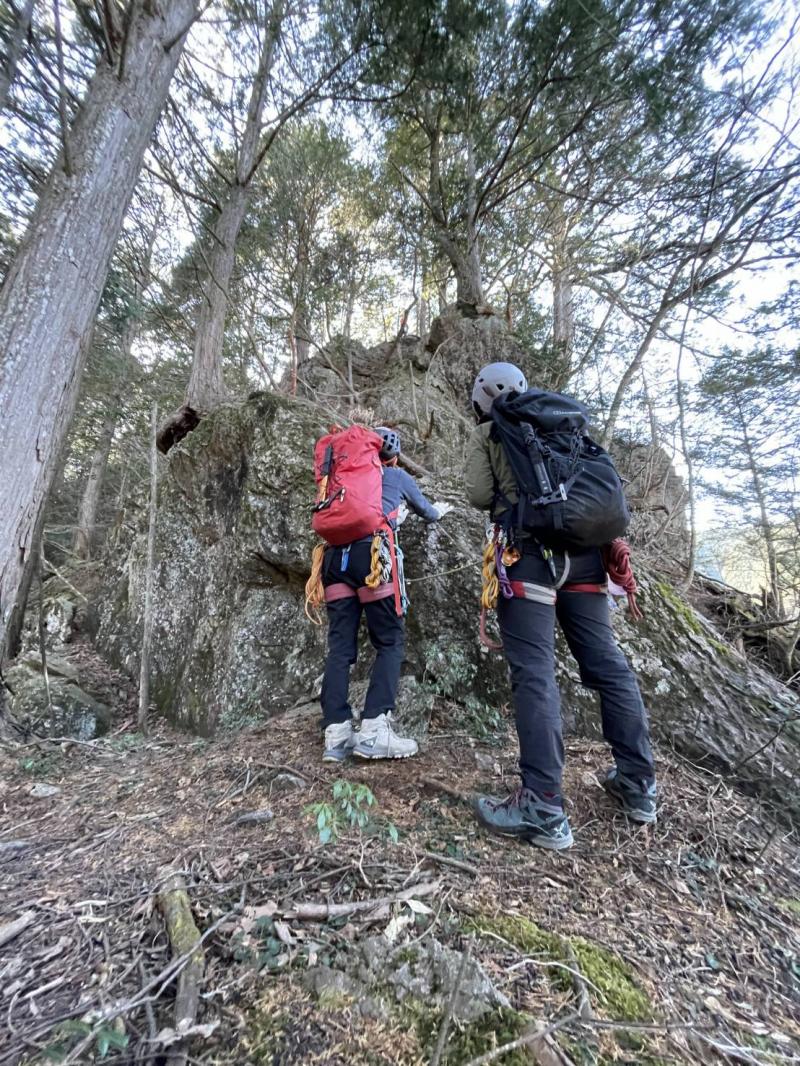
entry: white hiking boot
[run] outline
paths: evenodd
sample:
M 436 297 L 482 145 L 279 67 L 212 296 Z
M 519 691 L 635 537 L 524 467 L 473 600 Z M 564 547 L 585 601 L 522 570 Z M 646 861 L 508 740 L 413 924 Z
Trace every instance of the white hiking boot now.
M 414 739 L 400 737 L 394 732 L 389 713 L 383 713 L 374 718 L 362 719 L 360 730 L 354 734 L 354 743 L 353 754 L 363 759 L 387 759 L 408 758 L 418 753 L 418 744 Z
M 341 723 L 335 723 L 328 726 L 324 732 L 324 741 L 323 762 L 342 762 L 349 756 L 353 749 L 355 742 L 355 735 L 351 720 Z

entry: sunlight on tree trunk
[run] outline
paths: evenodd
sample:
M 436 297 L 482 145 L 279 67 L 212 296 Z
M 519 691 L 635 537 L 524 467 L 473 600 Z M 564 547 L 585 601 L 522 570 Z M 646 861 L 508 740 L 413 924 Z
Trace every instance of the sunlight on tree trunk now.
M 34 544 L 32 538 L 74 409 L 85 359 L 86 344 L 128 203 L 182 48 L 183 35 L 196 11 L 196 0 L 176 0 L 162 11 L 146 6 L 136 9 L 128 34 L 124 76 L 101 60 L 69 135 L 74 174 L 67 176 L 60 158 L 45 185 L 25 237 L 0 291 L 0 402 L 4 415 L 0 429 L 0 447 L 6 475 L 0 488 L 0 647 L 6 648 L 6 630 Z

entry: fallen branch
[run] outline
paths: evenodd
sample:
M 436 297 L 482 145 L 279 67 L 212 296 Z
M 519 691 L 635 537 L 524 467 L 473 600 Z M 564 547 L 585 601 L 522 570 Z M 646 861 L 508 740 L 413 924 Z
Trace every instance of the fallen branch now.
M 398 457 L 398 465 L 417 477 L 433 477 L 432 472 L 402 453 Z
M 23 932 L 29 926 L 34 922 L 36 915 L 36 911 L 30 910 L 24 912 L 18 918 L 7 924 L 0 926 L 0 947 L 11 941 Z
M 196 1017 L 205 963 L 204 951 L 200 945 L 201 937 L 192 915 L 191 906 L 184 879 L 178 874 L 165 869 L 159 875 L 167 877 L 158 892 L 157 901 L 165 921 L 174 958 L 189 956 L 189 961 L 180 974 L 176 990 L 175 1009 L 175 1033 L 180 1034 L 192 1027 Z M 167 1060 L 169 1066 L 182 1066 L 188 1055 L 182 1042 L 171 1048 Z
M 480 871 L 477 867 L 464 861 L 427 851 L 423 853 L 424 857 L 434 863 L 451 867 L 460 870 L 473 876 L 478 876 Z
M 337 904 L 303 903 L 297 904 L 292 910 L 284 912 L 283 916 L 288 919 L 315 921 L 324 921 L 367 911 L 390 904 L 433 894 L 439 889 L 442 882 L 438 881 L 424 882 L 408 887 L 391 896 L 382 897 Z
M 420 784 L 425 787 L 441 792 L 464 803 L 470 804 L 470 799 L 466 794 L 438 779 L 430 777 L 424 776 L 420 778 Z
M 32 846 L 33 842 L 30 840 L 14 840 L 0 843 L 0 860 L 15 854 Z

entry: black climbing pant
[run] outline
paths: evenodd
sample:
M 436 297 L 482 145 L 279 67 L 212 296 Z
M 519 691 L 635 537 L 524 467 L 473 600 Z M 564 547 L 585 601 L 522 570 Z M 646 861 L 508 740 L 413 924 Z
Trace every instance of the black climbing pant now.
M 559 692 L 555 672 L 555 626 L 556 618 L 578 665 L 582 684 L 599 693 L 603 734 L 621 772 L 637 780 L 651 782 L 655 778 L 646 713 L 637 681 L 612 632 L 608 599 L 604 593 L 558 590 L 555 605 L 517 597 L 498 600 L 498 614 L 503 646 L 510 670 L 516 724 L 520 747 L 520 767 L 523 784 L 541 794 L 560 796 L 564 754 Z M 548 567 L 538 552 L 526 554 L 507 573 L 511 580 L 528 582 L 547 588 L 553 584 Z M 604 584 L 606 577 L 598 551 L 571 556 L 568 582 Z
M 366 619 L 368 635 L 376 653 L 361 718 L 370 718 L 394 710 L 404 652 L 404 619 L 396 614 L 394 595 L 364 604 L 355 596 L 327 602 L 328 634 L 328 649 L 321 694 L 323 726 L 350 720 L 352 710 L 349 701 L 350 668 L 357 660 L 360 622 L 363 613 Z M 353 589 L 363 588 L 371 567 L 371 538 L 352 544 L 345 562 L 342 548 L 327 548 L 323 568 L 323 582 L 325 586 L 342 583 Z

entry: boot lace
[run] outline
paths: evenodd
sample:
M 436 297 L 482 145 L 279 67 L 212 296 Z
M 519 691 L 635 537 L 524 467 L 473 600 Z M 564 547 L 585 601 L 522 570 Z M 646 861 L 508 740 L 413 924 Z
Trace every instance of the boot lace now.
M 515 806 L 519 806 L 523 790 L 523 786 L 519 786 L 516 790 L 503 800 L 495 801 L 490 801 L 491 805 L 494 810 L 506 809 L 507 810 Z

